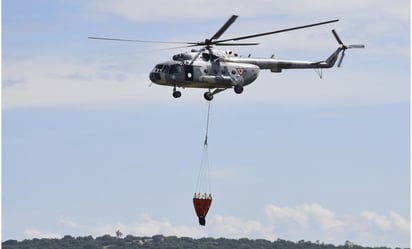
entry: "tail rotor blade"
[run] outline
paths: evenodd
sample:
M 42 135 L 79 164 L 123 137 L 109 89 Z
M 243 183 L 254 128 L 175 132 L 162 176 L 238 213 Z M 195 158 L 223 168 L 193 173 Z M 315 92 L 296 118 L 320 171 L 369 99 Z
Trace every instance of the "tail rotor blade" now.
M 345 51 L 343 51 L 338 63 L 337 67 L 340 67 L 342 63 L 343 59 L 345 55 Z
M 343 45 L 343 42 L 342 41 L 335 30 L 333 28 L 332 32 L 334 36 L 340 45 Z
M 365 45 L 361 44 L 358 44 L 354 45 L 349 45 L 348 48 L 365 48 Z

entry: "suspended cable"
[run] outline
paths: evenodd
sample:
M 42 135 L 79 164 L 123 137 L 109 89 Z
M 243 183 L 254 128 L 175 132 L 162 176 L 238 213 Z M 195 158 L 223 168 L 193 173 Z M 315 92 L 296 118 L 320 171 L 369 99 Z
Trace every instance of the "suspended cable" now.
M 211 186 L 209 176 L 209 161 L 208 150 L 207 145 L 205 145 L 203 150 L 202 155 L 197 181 L 196 187 L 196 191 L 195 192 L 204 194 L 205 193 L 210 193 L 211 191 Z
M 210 185 L 209 170 L 209 165 L 208 144 L 208 133 L 210 117 L 211 102 L 209 100 L 208 105 L 205 135 L 204 146 L 201 159 L 198 176 L 196 188 L 196 192 L 206 193 L 211 191 Z
M 210 187 L 209 170 L 208 147 L 208 134 L 210 115 L 210 100 L 208 103 L 208 107 L 206 123 L 206 127 L 204 145 L 200 167 L 197 182 L 195 193 L 193 199 L 193 204 L 197 215 L 199 220 L 199 224 L 204 226 L 206 223 L 206 216 L 212 202 L 212 197 Z
M 209 122 L 210 114 L 210 109 L 211 101 L 208 101 L 208 110 L 207 114 L 206 129 L 205 138 L 204 145 L 207 146 L 208 144 L 208 139 L 207 141 L 208 137 Z

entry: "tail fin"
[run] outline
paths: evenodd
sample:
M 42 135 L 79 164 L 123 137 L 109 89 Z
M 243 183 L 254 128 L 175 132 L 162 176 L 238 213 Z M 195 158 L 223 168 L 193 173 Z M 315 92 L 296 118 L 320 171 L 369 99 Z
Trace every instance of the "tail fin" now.
M 340 47 L 328 57 L 325 62 L 326 62 L 327 67 L 331 68 L 332 67 L 333 67 L 338 59 L 339 55 L 339 54 L 342 50 L 342 48 Z

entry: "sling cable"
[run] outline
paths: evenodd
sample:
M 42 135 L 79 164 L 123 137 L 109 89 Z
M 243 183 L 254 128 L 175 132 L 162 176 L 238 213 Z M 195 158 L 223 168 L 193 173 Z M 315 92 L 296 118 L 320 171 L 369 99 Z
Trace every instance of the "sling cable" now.
M 210 106 L 211 100 L 208 103 L 208 109 L 206 127 L 206 131 L 203 150 L 198 177 L 197 184 L 195 192 L 193 199 L 193 203 L 196 214 L 198 217 L 200 225 L 205 226 L 206 222 L 206 216 L 208 212 L 212 202 L 212 197 L 211 193 L 209 168 L 208 147 L 208 134 L 209 124 L 210 110 Z

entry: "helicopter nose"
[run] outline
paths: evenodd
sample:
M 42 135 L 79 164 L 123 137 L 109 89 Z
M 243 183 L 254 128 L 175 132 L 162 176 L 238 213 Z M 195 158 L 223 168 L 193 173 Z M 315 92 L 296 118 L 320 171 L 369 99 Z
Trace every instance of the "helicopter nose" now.
M 153 73 L 150 73 L 149 77 L 152 82 L 155 83 L 159 81 L 160 79 L 161 81 L 161 78 L 160 73 L 155 72 L 151 72 Z

